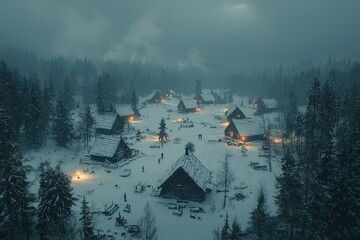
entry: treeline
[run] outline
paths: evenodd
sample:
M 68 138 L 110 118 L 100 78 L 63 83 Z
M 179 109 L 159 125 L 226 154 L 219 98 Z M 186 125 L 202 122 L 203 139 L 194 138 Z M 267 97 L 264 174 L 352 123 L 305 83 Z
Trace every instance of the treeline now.
M 360 238 L 360 113 L 360 64 L 356 63 L 348 73 L 348 77 L 341 88 L 336 88 L 339 78 L 328 77 L 322 85 L 317 77 L 313 79 L 308 93 L 306 111 L 301 113 L 298 108 L 296 89 L 291 89 L 287 95 L 284 114 L 283 149 L 283 156 L 281 162 L 282 173 L 277 178 L 276 185 L 278 190 L 275 199 L 278 209 L 276 213 L 271 214 L 266 203 L 266 195 L 262 187 L 260 187 L 256 208 L 251 211 L 248 227 L 232 238 L 234 227 L 230 227 L 226 217 L 223 227 L 215 233 L 215 239 L 227 240 L 250 239 L 335 239 L 344 239 L 348 240 Z M 239 231 L 235 220 L 235 231 Z
M 86 104 L 95 103 L 96 88 L 99 75 L 108 76 L 111 81 L 111 86 L 120 98 L 123 93 L 127 94 L 134 89 L 141 95 L 147 94 L 154 89 L 161 90 L 165 90 L 172 89 L 178 92 L 189 93 L 193 93 L 194 81 L 201 78 L 205 83 L 207 88 L 215 87 L 218 82 L 214 77 L 197 69 L 186 69 L 179 71 L 175 68 L 169 68 L 157 66 L 149 64 L 131 63 L 124 62 L 120 63 L 110 61 L 98 63 L 87 59 L 71 59 L 63 57 L 57 57 L 46 59 L 37 57 L 34 53 L 26 51 L 9 48 L 0 48 L 0 60 L 4 60 L 11 68 L 16 68 L 21 76 L 30 77 L 36 73 L 40 82 L 51 81 L 53 82 L 54 89 L 62 89 L 64 78 L 69 78 L 71 88 L 80 101 Z
M 295 95 L 296 94 L 299 104 L 305 105 L 307 101 L 307 93 L 311 86 L 312 81 L 315 77 L 322 83 L 331 78 L 335 89 L 339 89 L 344 90 L 344 88 L 348 82 L 351 70 L 358 64 L 358 62 L 349 60 L 340 60 L 329 58 L 326 62 L 317 64 L 313 63 L 302 63 L 295 67 L 281 67 L 274 71 L 261 72 L 261 71 L 250 73 L 252 74 L 242 74 L 236 73 L 228 76 L 225 81 L 225 88 L 231 89 L 234 93 L 238 93 L 243 96 L 258 97 L 262 96 L 277 99 L 283 108 L 285 104 L 284 100 L 285 100 L 290 89 L 296 89 Z

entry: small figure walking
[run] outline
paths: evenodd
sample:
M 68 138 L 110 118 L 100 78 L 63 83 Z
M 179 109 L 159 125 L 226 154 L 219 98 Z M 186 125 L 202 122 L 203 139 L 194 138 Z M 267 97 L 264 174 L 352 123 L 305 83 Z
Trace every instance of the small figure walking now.
M 163 159 L 163 155 L 165 154 L 161 153 L 161 159 Z
M 144 172 L 144 166 L 142 166 L 142 172 Z
M 126 197 L 126 193 L 124 193 L 124 202 L 128 201 L 127 200 Z
M 158 160 L 158 164 L 160 164 L 160 157 Z

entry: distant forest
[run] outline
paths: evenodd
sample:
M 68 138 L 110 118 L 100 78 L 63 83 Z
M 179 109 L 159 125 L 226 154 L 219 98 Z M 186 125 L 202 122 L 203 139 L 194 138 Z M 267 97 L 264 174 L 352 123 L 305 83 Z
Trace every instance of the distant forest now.
M 112 89 L 119 98 L 124 94 L 130 95 L 132 90 L 136 90 L 139 96 L 146 94 L 154 90 L 166 90 L 171 89 L 184 94 L 193 94 L 196 80 L 201 80 L 203 88 L 208 89 L 218 88 L 223 89 L 230 89 L 232 93 L 247 96 L 251 99 L 262 96 L 278 99 L 280 106 L 284 108 L 286 96 L 291 89 L 296 89 L 295 93 L 297 97 L 299 105 L 305 105 L 307 100 L 307 92 L 310 88 L 312 80 L 316 77 L 322 83 L 329 79 L 339 92 L 343 92 L 351 78 L 359 78 L 359 62 L 349 59 L 334 59 L 330 57 L 325 62 L 315 63 L 310 61 L 300 63 L 295 66 L 280 66 L 272 71 L 255 70 L 250 73 L 244 73 L 239 66 L 239 72 L 231 73 L 204 73 L 197 69 L 191 69 L 180 71 L 175 68 L 166 68 L 149 64 L 145 65 L 137 63 L 95 62 L 90 59 L 68 59 L 61 56 L 47 59 L 39 58 L 35 53 L 11 48 L 0 48 L 0 59 L 6 62 L 10 69 L 17 69 L 20 76 L 31 77 L 36 76 L 42 85 L 48 81 L 52 82 L 55 90 L 62 89 L 65 78 L 69 79 L 72 90 L 84 104 L 95 103 L 96 85 L 100 75 L 106 76 Z

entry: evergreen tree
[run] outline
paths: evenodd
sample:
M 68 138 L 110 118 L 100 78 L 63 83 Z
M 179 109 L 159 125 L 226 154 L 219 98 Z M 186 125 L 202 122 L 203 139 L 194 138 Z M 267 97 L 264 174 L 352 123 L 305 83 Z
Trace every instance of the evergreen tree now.
M 266 202 L 266 199 L 264 190 L 262 185 L 261 184 L 257 200 L 257 205 L 255 209 L 250 213 L 250 222 L 249 231 L 257 240 L 269 239 L 269 235 L 270 216 Z
M 51 126 L 50 124 L 52 119 L 53 119 L 53 115 L 54 109 L 52 96 L 53 94 L 51 89 L 48 85 L 46 81 L 43 89 L 42 96 L 42 123 L 43 127 L 42 128 L 44 132 L 43 131 L 42 135 L 44 139 L 44 143 L 46 144 L 46 138 L 49 132 L 50 132 Z
M 228 214 L 226 214 L 224 222 L 224 226 L 222 228 L 220 233 L 221 239 L 222 240 L 229 240 L 230 235 L 230 231 L 229 220 Z
M 63 236 L 66 231 L 66 225 L 71 215 L 71 208 L 74 204 L 74 200 L 72 193 L 71 178 L 60 170 L 60 164 L 54 169 L 46 165 L 41 173 L 40 179 L 39 198 L 40 202 L 38 208 L 38 226 L 41 239 L 49 239 L 53 236 Z
M 296 234 L 301 227 L 300 223 L 301 224 L 300 220 L 303 212 L 302 193 L 302 185 L 300 176 L 299 172 L 299 168 L 289 149 L 286 149 L 283 157 L 281 166 L 282 170 L 282 174 L 276 179 L 277 185 L 278 193 L 276 197 L 276 203 L 278 206 L 278 217 L 281 224 L 284 228 L 282 231 L 281 237 L 284 239 L 288 239 L 290 240 L 295 239 Z
M 201 94 L 202 92 L 201 82 L 198 78 L 196 81 L 195 90 L 195 96 L 197 96 Z
M 31 214 L 32 214 L 30 205 L 33 200 L 29 191 L 29 183 L 27 179 L 25 170 L 22 164 L 19 147 L 16 143 L 12 141 L 11 131 L 9 131 L 10 127 L 8 120 L 11 119 L 9 116 L 0 105 L 0 207 L 0 237 L 3 237 L 7 239 L 15 239 L 17 235 L 29 239 L 31 226 Z
M 140 113 L 138 107 L 138 96 L 137 98 L 135 90 L 132 91 L 131 102 L 131 107 L 134 112 L 136 116 L 140 116 Z
M 242 235 L 242 233 L 240 225 L 236 218 L 235 217 L 232 223 L 230 231 L 229 240 L 240 240 Z
M 95 239 L 93 223 L 93 218 L 89 208 L 88 203 L 85 198 L 85 196 L 83 196 L 83 199 L 81 203 L 82 204 L 81 209 L 81 216 L 80 220 L 82 223 L 83 239 L 86 240 L 93 240 Z
M 62 99 L 58 99 L 56 106 L 55 113 L 53 131 L 53 135 L 54 133 L 56 143 L 61 146 L 65 146 L 71 142 L 73 137 L 73 125 L 69 109 L 67 109 Z
M 16 140 L 19 138 L 19 133 L 20 127 L 22 123 L 21 109 L 20 86 L 20 77 L 16 71 L 10 71 L 7 66 L 5 62 L 1 61 L 0 64 L 0 87 L 1 91 L 0 98 L 0 103 L 6 110 L 9 116 L 12 120 L 9 123 L 10 125 L 8 130 L 13 133 L 13 139 Z
M 296 95 L 294 89 L 291 89 L 288 94 L 287 99 L 287 101 L 285 107 L 285 125 L 286 135 L 289 136 L 296 130 L 296 119 L 298 112 L 298 107 Z
M 164 118 L 162 118 L 160 124 L 159 130 L 160 130 L 159 135 L 159 139 L 161 142 L 162 147 L 163 145 L 163 144 L 166 140 L 167 142 L 168 136 L 166 132 L 166 124 Z
M 61 95 L 63 96 L 63 100 L 66 107 L 68 109 L 71 111 L 72 110 L 75 108 L 75 101 L 74 94 L 71 89 L 69 76 L 66 76 L 64 82 L 64 89 Z
M 89 142 L 91 137 L 91 130 L 95 123 L 95 120 L 91 113 L 91 110 L 89 105 L 84 109 L 84 113 L 81 116 L 82 121 L 81 122 L 81 130 L 83 137 L 84 141 L 84 145 L 85 147 L 89 146 Z
M 43 104 L 42 99 L 42 95 L 38 78 L 35 76 L 30 79 L 29 85 L 29 89 L 26 100 L 24 108 L 24 128 L 27 142 L 30 147 L 39 147 L 43 142 L 43 135 L 45 131 L 44 129 L 46 128 L 43 123 L 43 110 L 42 108 Z
M 100 114 L 105 113 L 106 109 L 105 104 L 105 95 L 102 82 L 101 83 L 101 79 L 99 76 L 97 87 L 97 93 L 96 97 L 97 109 Z
M 319 128 L 320 122 L 319 123 L 320 105 L 320 82 L 315 78 L 312 84 L 312 86 L 309 92 L 308 102 L 306 110 L 304 122 L 305 146 L 305 150 L 303 159 L 303 163 L 305 187 L 304 191 L 305 203 L 306 204 L 308 203 L 309 193 L 310 184 L 314 177 L 314 171 L 318 163 L 320 154 L 319 150 L 320 146 L 320 132 Z

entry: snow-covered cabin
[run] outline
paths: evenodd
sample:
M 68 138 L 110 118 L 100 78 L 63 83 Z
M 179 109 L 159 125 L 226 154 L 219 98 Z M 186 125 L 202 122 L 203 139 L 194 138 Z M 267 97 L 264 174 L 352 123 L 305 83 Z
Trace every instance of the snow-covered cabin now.
M 278 110 L 278 103 L 276 99 L 272 99 L 260 98 L 254 102 L 254 108 L 256 109 L 256 113 L 255 114 L 257 115 L 265 113 L 273 112 Z
M 226 109 L 225 115 L 228 121 L 230 121 L 232 119 L 245 119 L 246 117 L 245 115 L 239 108 L 236 104 L 232 104 L 232 106 L 231 104 L 227 110 Z
M 225 136 L 238 140 L 247 142 L 249 141 L 262 140 L 264 137 L 265 130 L 264 129 L 263 123 L 260 117 L 254 117 L 256 118 L 246 119 L 231 119 L 228 125 L 225 129 Z
M 196 101 L 200 104 L 213 104 L 217 101 L 216 100 L 212 93 L 207 93 L 205 94 L 198 94 L 195 98 Z
M 161 190 L 160 196 L 167 198 L 174 198 L 186 200 L 201 201 L 205 200 L 206 193 L 210 192 L 212 188 L 212 172 L 207 169 L 196 157 L 196 156 L 187 149 L 186 149 L 184 154 L 176 161 L 167 175 L 163 178 L 159 187 Z
M 102 162 L 107 161 L 112 162 L 114 163 L 131 156 L 131 150 L 127 145 L 120 135 L 102 135 L 98 137 L 97 138 L 93 147 L 90 153 L 91 159 L 93 160 Z
M 171 90 L 167 90 L 164 94 L 168 99 L 173 98 L 177 96 L 175 91 L 170 89 Z
M 195 112 L 199 110 L 199 107 L 194 99 L 181 99 L 177 107 L 179 112 L 184 113 L 186 113 Z
M 118 114 L 111 113 L 107 113 L 105 114 L 98 114 L 95 118 L 95 124 L 96 134 L 103 134 L 108 135 L 119 134 L 123 128 L 124 123 L 121 119 Z
M 160 103 L 164 102 L 164 100 L 160 93 L 161 92 L 156 92 L 151 99 L 148 100 L 149 103 Z
M 116 109 L 117 113 L 124 122 L 127 121 L 132 121 L 136 119 L 136 115 L 132 109 L 130 105 L 120 105 L 122 106 L 117 106 Z

